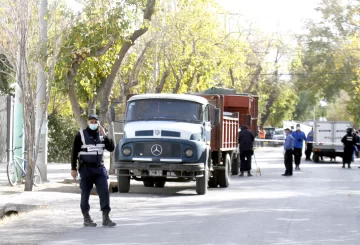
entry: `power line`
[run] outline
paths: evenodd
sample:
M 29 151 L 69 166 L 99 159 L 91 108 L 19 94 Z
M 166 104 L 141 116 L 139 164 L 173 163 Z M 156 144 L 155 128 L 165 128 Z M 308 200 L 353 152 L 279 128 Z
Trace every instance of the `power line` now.
M 308 74 L 294 73 L 279 73 L 281 74 L 277 74 L 277 76 L 302 76 L 319 75 L 352 75 L 356 73 L 312 73 Z M 252 75 L 271 76 L 275 76 L 275 74 L 271 73 L 263 73 L 259 74 L 249 74 L 247 75 Z

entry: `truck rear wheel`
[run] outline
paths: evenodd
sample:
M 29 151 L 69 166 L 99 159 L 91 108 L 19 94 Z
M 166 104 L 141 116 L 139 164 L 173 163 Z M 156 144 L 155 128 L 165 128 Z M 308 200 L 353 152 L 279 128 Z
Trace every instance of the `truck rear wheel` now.
M 165 186 L 166 182 L 166 178 L 156 178 L 154 181 L 155 187 L 162 188 Z
M 321 162 L 320 161 L 320 158 L 318 154 L 317 153 L 313 153 L 313 161 L 317 163 Z
M 230 182 L 230 155 L 228 154 L 227 153 L 224 160 L 224 164 L 225 170 L 218 170 L 217 172 L 218 184 L 221 186 L 219 187 L 225 188 L 229 186 Z
M 117 178 L 118 184 L 118 189 L 119 193 L 128 193 L 130 189 L 130 176 L 119 176 L 118 174 Z M 129 175 L 129 170 L 119 170 L 119 174 Z
M 143 179 L 143 183 L 145 187 L 154 187 L 154 179 L 150 177 L 144 177 Z
M 240 155 L 238 154 L 235 155 L 237 156 L 233 158 L 231 162 L 231 171 L 232 175 L 239 175 L 240 169 Z
M 213 176 L 209 178 L 208 185 L 210 188 L 216 188 L 218 186 L 217 175 L 216 177 L 217 172 L 214 171 L 213 174 Z
M 196 191 L 198 195 L 205 195 L 207 193 L 208 181 L 208 169 L 206 165 L 205 168 L 203 177 L 196 178 Z

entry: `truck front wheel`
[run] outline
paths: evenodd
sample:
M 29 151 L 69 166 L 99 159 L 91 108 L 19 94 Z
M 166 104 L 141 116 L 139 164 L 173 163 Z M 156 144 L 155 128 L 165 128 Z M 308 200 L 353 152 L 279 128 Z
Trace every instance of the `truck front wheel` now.
M 196 191 L 198 195 L 205 195 L 207 193 L 208 181 L 208 169 L 206 165 L 205 168 L 203 177 L 196 178 Z
M 231 162 L 229 154 L 226 154 L 224 161 L 224 164 L 225 170 L 217 170 L 218 183 L 220 187 L 225 188 L 229 186 L 230 182 L 230 160 Z
M 119 176 L 118 174 L 117 178 L 118 184 L 118 189 L 119 193 L 128 193 L 130 189 L 130 176 Z M 119 170 L 119 174 L 125 175 L 129 175 L 129 170 Z

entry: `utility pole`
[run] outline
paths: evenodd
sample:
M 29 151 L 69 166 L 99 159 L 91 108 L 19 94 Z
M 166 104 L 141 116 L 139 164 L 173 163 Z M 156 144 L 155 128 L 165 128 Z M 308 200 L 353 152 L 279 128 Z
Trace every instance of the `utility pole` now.
M 39 130 L 40 132 L 40 137 L 38 154 L 37 159 L 37 164 L 40 169 L 42 180 L 45 181 L 47 180 L 47 153 L 48 131 L 48 124 L 46 103 L 47 89 L 47 80 L 43 65 L 46 60 L 47 50 L 47 44 L 48 36 L 47 32 L 48 28 L 48 22 L 46 16 L 48 8 L 48 0 L 40 0 L 39 5 L 39 44 L 40 58 L 41 60 L 38 65 L 37 83 L 36 90 L 36 124 L 35 126 L 36 130 L 35 145 L 38 141 Z

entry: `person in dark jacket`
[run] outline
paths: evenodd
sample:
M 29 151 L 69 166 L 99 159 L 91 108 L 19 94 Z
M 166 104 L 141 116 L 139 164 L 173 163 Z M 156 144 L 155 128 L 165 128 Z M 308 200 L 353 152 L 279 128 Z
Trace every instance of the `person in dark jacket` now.
M 110 206 L 110 198 L 107 181 L 108 177 L 104 163 L 103 154 L 105 149 L 111 152 L 115 149 L 113 140 L 107 137 L 104 128 L 99 123 L 99 117 L 96 115 L 90 115 L 88 118 L 88 127 L 85 129 L 78 132 L 75 137 L 72 150 L 71 171 L 71 175 L 75 180 L 79 171 L 80 177 L 81 201 L 80 206 L 84 219 L 84 226 L 89 227 L 94 227 L 97 225 L 91 218 L 89 214 L 90 209 L 89 200 L 90 194 L 94 184 L 95 184 L 100 201 L 101 210 L 103 213 L 103 226 L 111 227 L 117 225 L 109 219 Z M 77 166 L 77 162 L 79 162 L 78 168 Z
M 241 126 L 241 130 L 239 133 L 239 138 L 240 158 L 241 163 L 240 168 L 240 175 L 238 176 L 244 176 L 244 172 L 247 171 L 248 176 L 252 176 L 251 173 L 251 158 L 253 154 L 253 148 L 254 138 L 255 140 L 253 133 L 245 126 Z
M 348 164 L 348 168 L 352 168 L 350 167 L 354 150 L 354 146 L 356 146 L 356 138 L 352 133 L 353 129 L 352 128 L 348 128 L 347 130 L 347 134 L 343 137 L 341 141 L 344 145 L 343 165 L 342 168 L 345 168 L 346 163 Z

